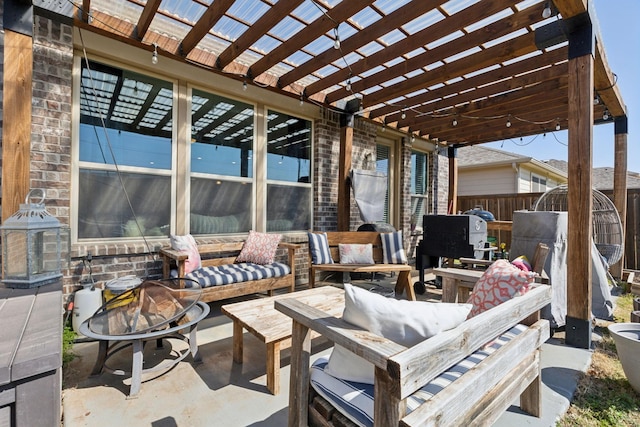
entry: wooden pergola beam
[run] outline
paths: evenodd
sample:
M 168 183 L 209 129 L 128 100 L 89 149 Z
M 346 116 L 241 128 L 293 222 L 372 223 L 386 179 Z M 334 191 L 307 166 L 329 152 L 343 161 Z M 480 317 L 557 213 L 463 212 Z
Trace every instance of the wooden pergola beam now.
M 198 21 L 194 24 L 192 28 L 183 39 L 180 45 L 180 50 L 183 56 L 187 56 L 205 36 L 208 32 L 219 20 L 233 4 L 235 0 L 216 0 L 210 4 L 210 5 Z
M 148 0 L 145 5 L 143 10 L 138 20 L 136 27 L 136 34 L 138 39 L 142 40 L 147 32 L 150 25 L 162 1 L 163 0 Z
M 2 222 L 18 210 L 30 190 L 30 164 L 31 142 L 33 62 L 33 37 L 31 32 L 33 28 L 33 15 L 31 1 L 26 3 L 18 0 L 6 0 L 4 4 L 4 52 L 3 75 L 2 174 Z M 11 16 L 22 16 L 20 22 L 7 22 Z

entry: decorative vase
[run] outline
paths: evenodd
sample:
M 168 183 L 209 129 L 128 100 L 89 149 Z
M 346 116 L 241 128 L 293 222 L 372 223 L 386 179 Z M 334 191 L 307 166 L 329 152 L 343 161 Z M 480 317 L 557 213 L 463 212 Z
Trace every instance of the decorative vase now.
M 621 362 L 624 372 L 632 387 L 636 392 L 640 394 L 640 323 L 617 323 L 607 326 L 614 340 L 619 358 Z

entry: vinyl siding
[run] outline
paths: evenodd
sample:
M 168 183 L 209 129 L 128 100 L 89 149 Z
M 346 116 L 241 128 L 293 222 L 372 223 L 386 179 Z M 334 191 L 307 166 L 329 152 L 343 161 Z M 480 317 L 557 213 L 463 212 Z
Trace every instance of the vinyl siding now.
M 506 167 L 496 168 L 490 169 L 460 170 L 458 180 L 458 194 L 461 196 L 490 194 L 510 194 L 515 192 L 515 181 L 516 177 L 515 172 L 511 166 Z

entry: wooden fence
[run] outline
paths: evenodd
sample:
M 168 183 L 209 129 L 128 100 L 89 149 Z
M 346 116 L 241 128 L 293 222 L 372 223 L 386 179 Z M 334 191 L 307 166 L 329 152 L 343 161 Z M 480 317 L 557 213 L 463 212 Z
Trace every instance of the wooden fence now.
M 514 210 L 531 210 L 537 200 L 543 193 L 525 193 L 523 194 L 487 195 L 459 196 L 457 203 L 458 209 L 463 212 L 479 206 L 493 214 L 497 221 L 512 221 Z M 640 189 L 629 189 L 627 199 L 627 211 L 625 241 L 625 269 L 640 270 Z M 489 227 L 489 235 L 496 237 L 498 243 L 505 242 L 508 246 L 511 241 L 511 231 L 505 227 Z M 613 190 L 604 190 L 603 193 L 612 200 L 613 196 Z

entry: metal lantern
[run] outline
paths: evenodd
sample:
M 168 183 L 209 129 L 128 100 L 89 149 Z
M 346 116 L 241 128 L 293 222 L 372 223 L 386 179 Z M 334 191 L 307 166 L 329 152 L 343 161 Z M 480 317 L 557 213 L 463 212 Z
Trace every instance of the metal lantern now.
M 60 234 L 61 226 L 60 222 L 46 211 L 44 207 L 45 192 L 41 189 L 32 189 L 26 196 L 25 203 L 20 205 L 20 209 L 5 221 L 0 228 L 2 235 L 2 251 L 3 283 L 12 288 L 33 288 L 54 282 L 62 277 L 61 268 L 61 238 Z M 39 203 L 28 203 L 35 192 L 41 192 Z

